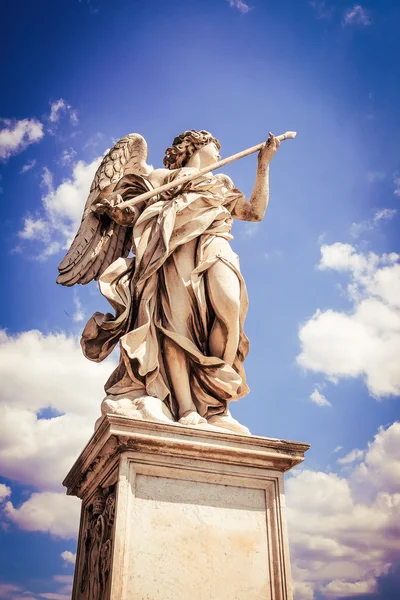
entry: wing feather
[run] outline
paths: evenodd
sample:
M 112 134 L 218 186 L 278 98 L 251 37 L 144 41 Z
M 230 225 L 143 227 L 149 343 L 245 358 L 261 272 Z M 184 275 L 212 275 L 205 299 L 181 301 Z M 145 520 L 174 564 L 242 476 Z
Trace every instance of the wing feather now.
M 62 285 L 71 286 L 77 283 L 84 284 L 98 278 L 105 269 L 119 257 L 128 255 L 131 246 L 132 228 L 121 226 L 105 215 L 98 215 L 93 212 L 92 207 L 113 190 L 125 174 L 133 174 L 139 176 L 148 174 L 153 168 L 147 164 L 148 149 L 146 141 L 141 135 L 134 133 L 121 138 L 105 156 L 95 174 L 85 206 L 80 227 L 66 255 L 58 267 L 59 271 L 57 282 Z M 142 191 L 137 181 L 138 193 L 147 189 L 144 180 Z

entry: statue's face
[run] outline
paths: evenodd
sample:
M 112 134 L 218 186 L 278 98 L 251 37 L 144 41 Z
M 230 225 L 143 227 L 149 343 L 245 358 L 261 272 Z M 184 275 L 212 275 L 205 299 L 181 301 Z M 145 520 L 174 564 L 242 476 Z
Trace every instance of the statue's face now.
M 201 147 L 198 151 L 202 166 L 207 166 L 212 164 L 216 162 L 220 159 L 219 151 L 215 143 L 213 142 Z

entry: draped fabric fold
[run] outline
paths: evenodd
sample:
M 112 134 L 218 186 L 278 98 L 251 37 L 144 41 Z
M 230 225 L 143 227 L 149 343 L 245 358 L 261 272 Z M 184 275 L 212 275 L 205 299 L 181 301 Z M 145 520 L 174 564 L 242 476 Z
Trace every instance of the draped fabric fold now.
M 88 322 L 83 332 L 81 343 L 85 356 L 91 360 L 99 362 L 109 355 L 119 341 L 121 350 L 120 363 L 105 385 L 106 394 L 111 397 L 150 395 L 163 399 L 177 419 L 177 407 L 164 358 L 164 341 L 167 337 L 184 351 L 189 372 L 193 400 L 199 413 L 207 418 L 216 414 L 224 414 L 230 401 L 239 399 L 248 393 L 243 364 L 248 351 L 248 340 L 244 333 L 243 328 L 248 302 L 245 284 L 240 272 L 237 256 L 230 247 L 232 212 L 241 192 L 227 188 L 224 178 L 208 175 L 164 194 L 141 207 L 133 224 L 132 258 L 119 258 L 106 269 L 99 280 L 100 291 L 114 309 L 116 315 L 95 313 Z M 207 271 L 218 261 L 223 261 L 236 275 L 240 283 L 240 337 L 235 360 L 232 367 L 210 353 L 208 342 L 215 315 L 207 289 Z M 177 296 L 190 307 L 190 318 L 186 321 L 184 333 L 173 303 Z M 128 174 L 119 184 L 118 193 L 127 201 L 131 196 Z M 188 282 L 183 275 L 183 261 L 187 259 L 187 252 L 194 266 Z M 185 168 L 172 172 L 170 178 L 180 177 Z

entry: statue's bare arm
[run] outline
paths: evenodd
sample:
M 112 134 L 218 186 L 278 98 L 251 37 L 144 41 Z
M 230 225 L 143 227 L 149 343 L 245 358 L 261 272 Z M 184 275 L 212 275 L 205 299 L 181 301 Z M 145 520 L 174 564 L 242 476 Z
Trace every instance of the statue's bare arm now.
M 260 151 L 258 157 L 258 163 L 256 175 L 256 181 L 250 199 L 240 198 L 236 204 L 232 216 L 238 219 L 248 221 L 258 222 L 263 219 L 269 200 L 269 166 L 272 159 L 280 145 L 280 141 L 271 134 L 269 139 Z

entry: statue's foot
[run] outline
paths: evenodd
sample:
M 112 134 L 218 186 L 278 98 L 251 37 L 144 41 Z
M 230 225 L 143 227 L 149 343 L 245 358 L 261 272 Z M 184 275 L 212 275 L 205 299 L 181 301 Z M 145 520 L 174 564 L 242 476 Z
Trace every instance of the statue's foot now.
M 102 417 L 96 421 L 95 430 L 97 429 L 101 422 L 104 415 L 109 414 L 124 416 L 135 419 L 153 421 L 165 423 L 174 423 L 174 419 L 168 408 L 162 400 L 151 396 L 141 396 L 136 398 L 124 397 L 106 397 L 103 401 L 101 407 Z
M 250 430 L 245 426 L 239 423 L 237 420 L 233 418 L 228 411 L 228 414 L 222 415 L 214 415 L 208 419 L 208 424 L 212 425 L 219 428 L 228 430 L 235 433 L 243 435 L 251 435 Z
M 183 425 L 199 425 L 207 422 L 205 418 L 201 417 L 201 415 L 195 411 L 191 410 L 185 412 L 179 420 L 178 422 Z

